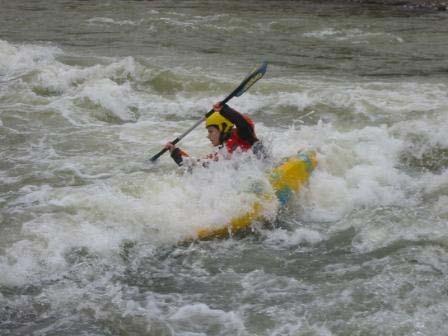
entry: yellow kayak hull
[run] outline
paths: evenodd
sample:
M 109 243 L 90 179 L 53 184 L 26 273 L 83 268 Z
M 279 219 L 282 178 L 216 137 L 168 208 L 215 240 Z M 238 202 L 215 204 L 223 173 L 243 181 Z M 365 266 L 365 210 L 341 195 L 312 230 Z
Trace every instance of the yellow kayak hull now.
M 318 164 L 315 151 L 299 151 L 296 155 L 286 158 L 270 172 L 269 179 L 274 190 L 280 206 L 285 206 L 293 195 L 299 192 L 301 188 L 309 179 L 312 172 Z M 222 238 L 236 234 L 238 232 L 249 228 L 253 222 L 261 220 L 264 218 L 263 214 L 265 209 L 264 202 L 272 201 L 273 196 L 269 194 L 265 194 L 261 196 L 260 201 L 254 202 L 250 210 L 246 213 L 240 216 L 234 218 L 225 226 L 218 228 L 202 228 L 197 231 L 197 239 L 203 240 L 205 239 Z

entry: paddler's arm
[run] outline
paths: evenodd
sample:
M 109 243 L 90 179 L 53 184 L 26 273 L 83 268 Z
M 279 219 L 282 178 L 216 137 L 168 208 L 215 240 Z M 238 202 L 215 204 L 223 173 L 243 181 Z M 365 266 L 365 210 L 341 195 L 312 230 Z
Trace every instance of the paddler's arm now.
M 233 109 L 226 104 L 223 105 L 219 103 L 217 103 L 213 106 L 215 111 L 219 112 L 219 113 L 230 121 L 236 126 L 237 130 L 238 136 L 244 140 L 245 140 L 251 144 L 255 143 L 258 139 L 255 134 L 254 129 L 251 124 L 247 121 L 241 113 Z
M 189 156 L 188 153 L 177 147 L 170 142 L 168 142 L 165 146 L 170 152 L 173 159 L 180 168 L 186 166 L 188 170 L 190 170 L 197 165 L 201 165 L 206 169 L 209 165 L 210 161 L 217 161 L 217 157 L 216 154 L 211 154 L 207 155 L 204 159 L 195 159 Z
M 183 164 L 183 158 L 189 156 L 188 154 L 179 148 L 175 147 L 176 146 L 169 142 L 164 146 L 170 151 L 171 155 L 171 156 L 178 166 L 182 166 Z

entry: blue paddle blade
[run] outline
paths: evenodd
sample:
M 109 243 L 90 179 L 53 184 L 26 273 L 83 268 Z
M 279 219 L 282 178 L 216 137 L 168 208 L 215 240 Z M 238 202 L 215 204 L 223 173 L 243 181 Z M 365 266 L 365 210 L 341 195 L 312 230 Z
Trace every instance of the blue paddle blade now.
M 250 88 L 256 82 L 263 77 L 267 70 L 267 62 L 263 62 L 260 66 L 256 67 L 246 78 L 238 88 L 235 93 L 234 95 L 238 97 L 240 96 Z

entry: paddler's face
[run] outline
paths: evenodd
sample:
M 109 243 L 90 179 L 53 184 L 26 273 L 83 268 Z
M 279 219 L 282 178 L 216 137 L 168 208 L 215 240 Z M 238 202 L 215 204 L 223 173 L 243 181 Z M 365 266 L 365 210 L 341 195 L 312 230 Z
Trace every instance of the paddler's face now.
M 207 137 L 209 139 L 213 146 L 219 146 L 220 144 L 220 131 L 214 126 L 211 126 L 207 127 L 208 134 Z

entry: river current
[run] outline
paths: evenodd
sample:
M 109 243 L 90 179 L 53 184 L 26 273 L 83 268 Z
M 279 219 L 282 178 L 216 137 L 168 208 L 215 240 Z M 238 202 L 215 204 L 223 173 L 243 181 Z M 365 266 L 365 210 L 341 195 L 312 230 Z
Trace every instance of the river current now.
M 261 335 L 448 335 L 448 13 L 336 1 L 0 1 L 0 8 L 0 335 Z M 268 184 L 263 166 L 243 157 L 238 163 L 218 162 L 209 169 L 196 169 L 191 173 L 181 172 L 167 154 L 154 165 L 147 161 L 167 142 L 185 131 L 218 101 L 232 91 L 252 68 L 264 60 L 269 63 L 267 74 L 242 96 L 229 101 L 231 106 L 255 119 L 257 134 L 270 150 L 273 164 L 303 148 L 316 149 L 319 163 L 308 184 L 286 209 L 273 213 L 268 223 L 255 223 L 252 233 L 226 239 L 180 243 L 199 228 L 210 228 L 248 210 L 254 200 L 251 186 Z M 213 150 L 201 125 L 181 142 L 182 147 L 197 158 Z

